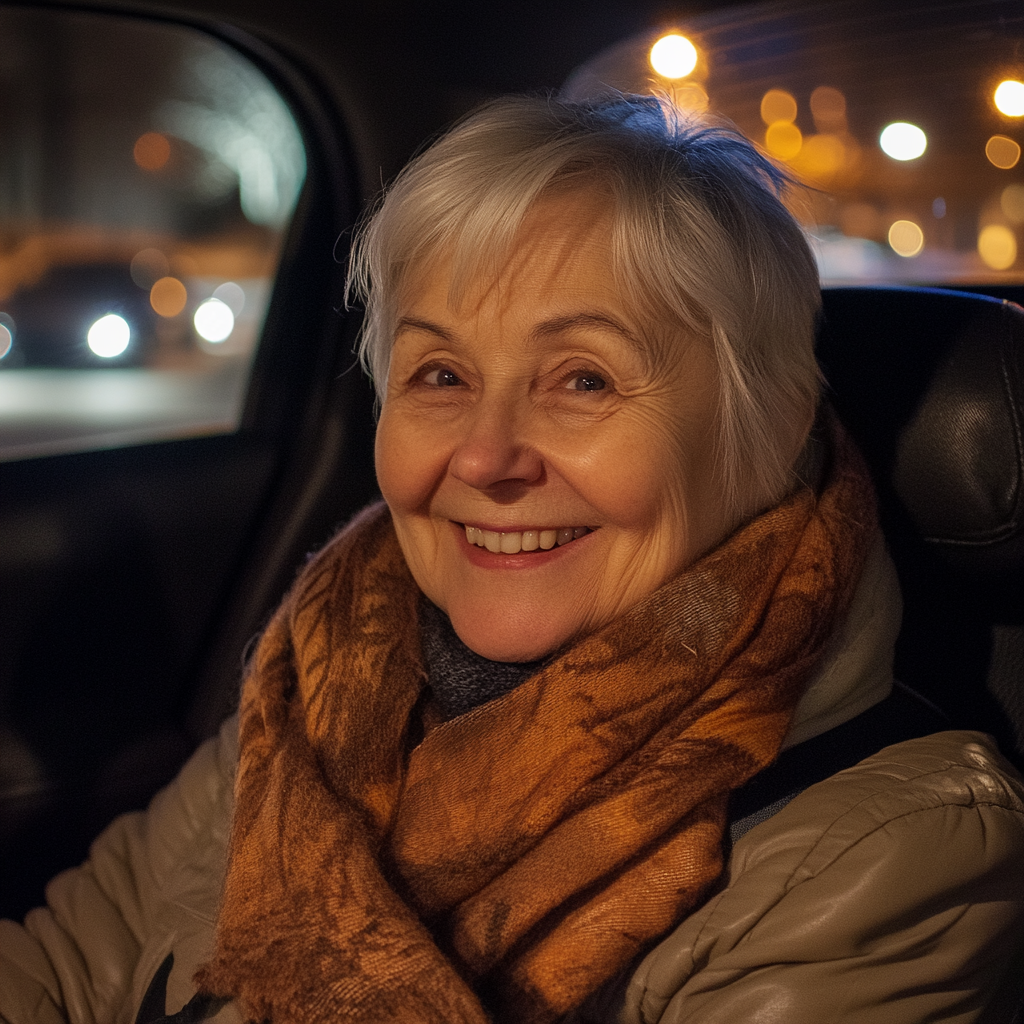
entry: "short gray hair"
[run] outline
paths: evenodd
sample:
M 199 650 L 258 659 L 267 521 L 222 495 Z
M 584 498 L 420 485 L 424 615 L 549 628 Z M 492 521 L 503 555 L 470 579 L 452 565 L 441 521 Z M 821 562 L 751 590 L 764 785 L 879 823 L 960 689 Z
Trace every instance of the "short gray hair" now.
M 612 265 L 627 297 L 711 341 L 721 379 L 716 430 L 717 462 L 730 513 L 739 519 L 781 498 L 794 485 L 794 439 L 813 414 L 820 387 L 812 346 L 821 298 L 816 264 L 801 230 L 781 200 L 791 179 L 731 126 L 686 114 L 655 97 L 625 96 L 597 104 L 519 97 L 496 100 L 468 115 L 402 170 L 373 213 L 356 232 L 346 295 L 366 305 L 359 355 L 383 399 L 399 302 L 411 275 L 442 254 L 452 259 L 452 302 L 457 303 L 481 268 L 498 270 L 529 210 L 538 200 L 561 190 L 592 187 L 608 193 L 613 209 Z

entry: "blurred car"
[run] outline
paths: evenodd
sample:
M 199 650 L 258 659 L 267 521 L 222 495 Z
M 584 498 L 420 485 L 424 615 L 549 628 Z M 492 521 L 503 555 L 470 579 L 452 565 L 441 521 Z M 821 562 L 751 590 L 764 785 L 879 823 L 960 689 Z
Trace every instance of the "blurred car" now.
M 1016 3 L 994 0 L 943 8 L 948 31 L 928 33 L 938 7 L 925 3 L 812 5 L 795 3 L 737 9 L 711 0 L 674 11 L 652 0 L 595 0 L 548 4 L 246 2 L 231 0 L 140 0 L 131 7 L 95 0 L 85 8 L 27 1 L 17 11 L 61 20 L 73 50 L 99 46 L 114 31 L 175 35 L 176 54 L 198 39 L 205 94 L 250 96 L 257 74 L 294 120 L 303 151 L 286 176 L 267 155 L 295 145 L 266 109 L 216 117 L 182 88 L 144 110 L 191 161 L 167 189 L 192 189 L 178 251 L 181 279 L 204 281 L 203 301 L 227 280 L 258 279 L 269 297 L 254 323 L 255 355 L 247 349 L 237 415 L 201 417 L 148 435 L 77 431 L 73 444 L 17 449 L 0 467 L 0 912 L 15 917 L 40 901 L 46 878 L 83 858 L 90 838 L 117 812 L 143 805 L 233 707 L 243 654 L 309 552 L 373 496 L 373 390 L 353 365 L 359 312 L 345 310 L 342 287 L 345 246 L 360 213 L 415 149 L 452 119 L 491 95 L 516 90 L 559 90 L 583 97 L 619 87 L 671 91 L 668 77 L 653 78 L 645 63 L 651 44 L 669 33 L 694 36 L 704 59 L 690 100 L 725 113 L 771 150 L 769 131 L 781 120 L 807 137 L 831 133 L 813 124 L 812 90 L 841 82 L 848 107 L 834 133 L 848 154 L 860 152 L 862 174 L 812 176 L 806 226 L 817 239 L 830 282 L 951 285 L 1015 299 L 1024 298 L 1024 256 L 986 264 L 979 233 L 997 223 L 1016 240 L 1020 230 L 1012 201 L 1003 210 L 998 197 L 1022 181 L 1021 166 L 947 159 L 909 169 L 875 153 L 878 132 L 890 119 L 938 123 L 943 104 L 987 106 L 1000 79 L 1024 80 L 1024 16 Z M 214 354 L 158 335 L 162 322 L 125 263 L 51 266 L 34 283 L 8 289 L 1 302 L 10 343 L 0 389 L 28 367 L 103 370 Z M 971 678 L 976 697 L 951 700 L 959 722 L 992 729 L 1019 760 L 1024 739 L 995 694 L 1024 662 L 1024 603 L 1014 580 L 983 586 L 1004 596 L 998 615 L 932 649 L 931 663 Z M 1005 58 L 967 99 L 935 74 L 955 71 L 948 43 L 995 38 Z M 901 564 L 911 621 L 930 619 L 932 577 L 911 558 Z M 123 319 L 131 337 L 123 351 L 106 357 L 89 347 L 90 327 L 111 314 Z M 60 140 L 68 96 L 54 93 L 11 120 L 37 118 Z M 914 222 L 937 258 L 917 260 L 889 237 L 895 221 Z M 1020 116 L 994 115 L 999 130 L 974 126 L 967 135 L 1024 141 Z M 126 60 L 152 93 L 181 65 Z M 788 121 L 761 112 L 772 89 L 786 92 L 798 107 Z M 24 221 L 13 200 L 0 207 L 0 252 Z M 116 206 L 121 228 L 133 231 L 132 211 L 152 210 L 140 200 Z M 107 99 L 83 89 L 74 101 L 99 118 Z M 134 246 L 141 253 L 167 224 L 150 220 Z M 255 145 L 239 125 L 270 125 L 263 149 Z M 0 163 L 13 168 L 24 130 L 0 151 Z M 128 183 L 145 171 L 146 154 L 117 172 Z M 103 178 L 89 184 L 90 195 L 129 187 Z M 216 221 L 217 248 L 192 242 Z M 124 154 L 143 137 L 139 126 L 125 129 Z M 902 648 L 905 667 L 919 654 L 919 638 Z M 885 68 L 909 70 L 896 82 Z M 998 661 L 998 687 L 986 687 Z
M 5 359 L 7 365 L 45 367 L 91 367 L 143 365 L 155 341 L 155 315 L 147 293 L 134 284 L 128 265 L 98 264 L 52 267 L 40 281 L 15 293 L 4 305 L 4 310 L 13 322 L 12 349 Z

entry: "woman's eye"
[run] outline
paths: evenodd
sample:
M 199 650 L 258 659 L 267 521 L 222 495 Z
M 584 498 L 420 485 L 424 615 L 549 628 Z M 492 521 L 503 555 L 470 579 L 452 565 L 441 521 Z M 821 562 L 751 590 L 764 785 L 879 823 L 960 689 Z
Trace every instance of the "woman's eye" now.
M 570 389 L 585 392 L 591 392 L 603 390 L 607 386 L 604 378 L 598 374 L 594 373 L 584 373 L 573 376 L 566 386 Z
M 449 369 L 441 367 L 433 369 L 427 372 L 423 378 L 424 382 L 430 385 L 438 387 L 452 387 L 457 386 L 463 383 L 461 379 L 454 372 Z

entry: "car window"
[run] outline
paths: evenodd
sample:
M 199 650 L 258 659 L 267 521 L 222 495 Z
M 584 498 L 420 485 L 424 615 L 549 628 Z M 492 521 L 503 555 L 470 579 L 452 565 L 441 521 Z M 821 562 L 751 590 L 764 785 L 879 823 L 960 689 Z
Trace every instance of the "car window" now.
M 658 94 L 682 109 L 724 115 L 806 186 L 792 189 L 788 201 L 808 234 L 818 258 L 823 284 L 899 282 L 967 286 L 992 285 L 1019 286 L 1024 280 L 1024 8 L 1019 3 L 993 0 L 968 4 L 900 6 L 849 0 L 833 4 L 779 3 L 697 16 L 627 39 L 594 57 L 571 76 L 562 91 L 570 99 L 594 98 L 618 91 Z
M 248 375 L 266 311 L 283 241 L 306 172 L 302 138 L 288 107 L 262 72 L 230 46 L 196 29 L 98 14 L 7 8 L 0 10 L 0 385 L 0 459 L 12 459 L 235 431 L 240 421 Z

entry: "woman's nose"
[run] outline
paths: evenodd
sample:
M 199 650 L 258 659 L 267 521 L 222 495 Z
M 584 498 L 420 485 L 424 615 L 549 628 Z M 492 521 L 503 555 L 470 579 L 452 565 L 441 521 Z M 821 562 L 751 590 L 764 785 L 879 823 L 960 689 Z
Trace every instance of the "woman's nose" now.
M 538 482 L 543 477 L 543 460 L 538 450 L 529 440 L 521 416 L 515 408 L 496 403 L 481 403 L 465 421 L 465 430 L 452 455 L 449 469 L 458 480 L 476 489 L 483 490 L 499 488 L 509 484 L 529 484 Z

